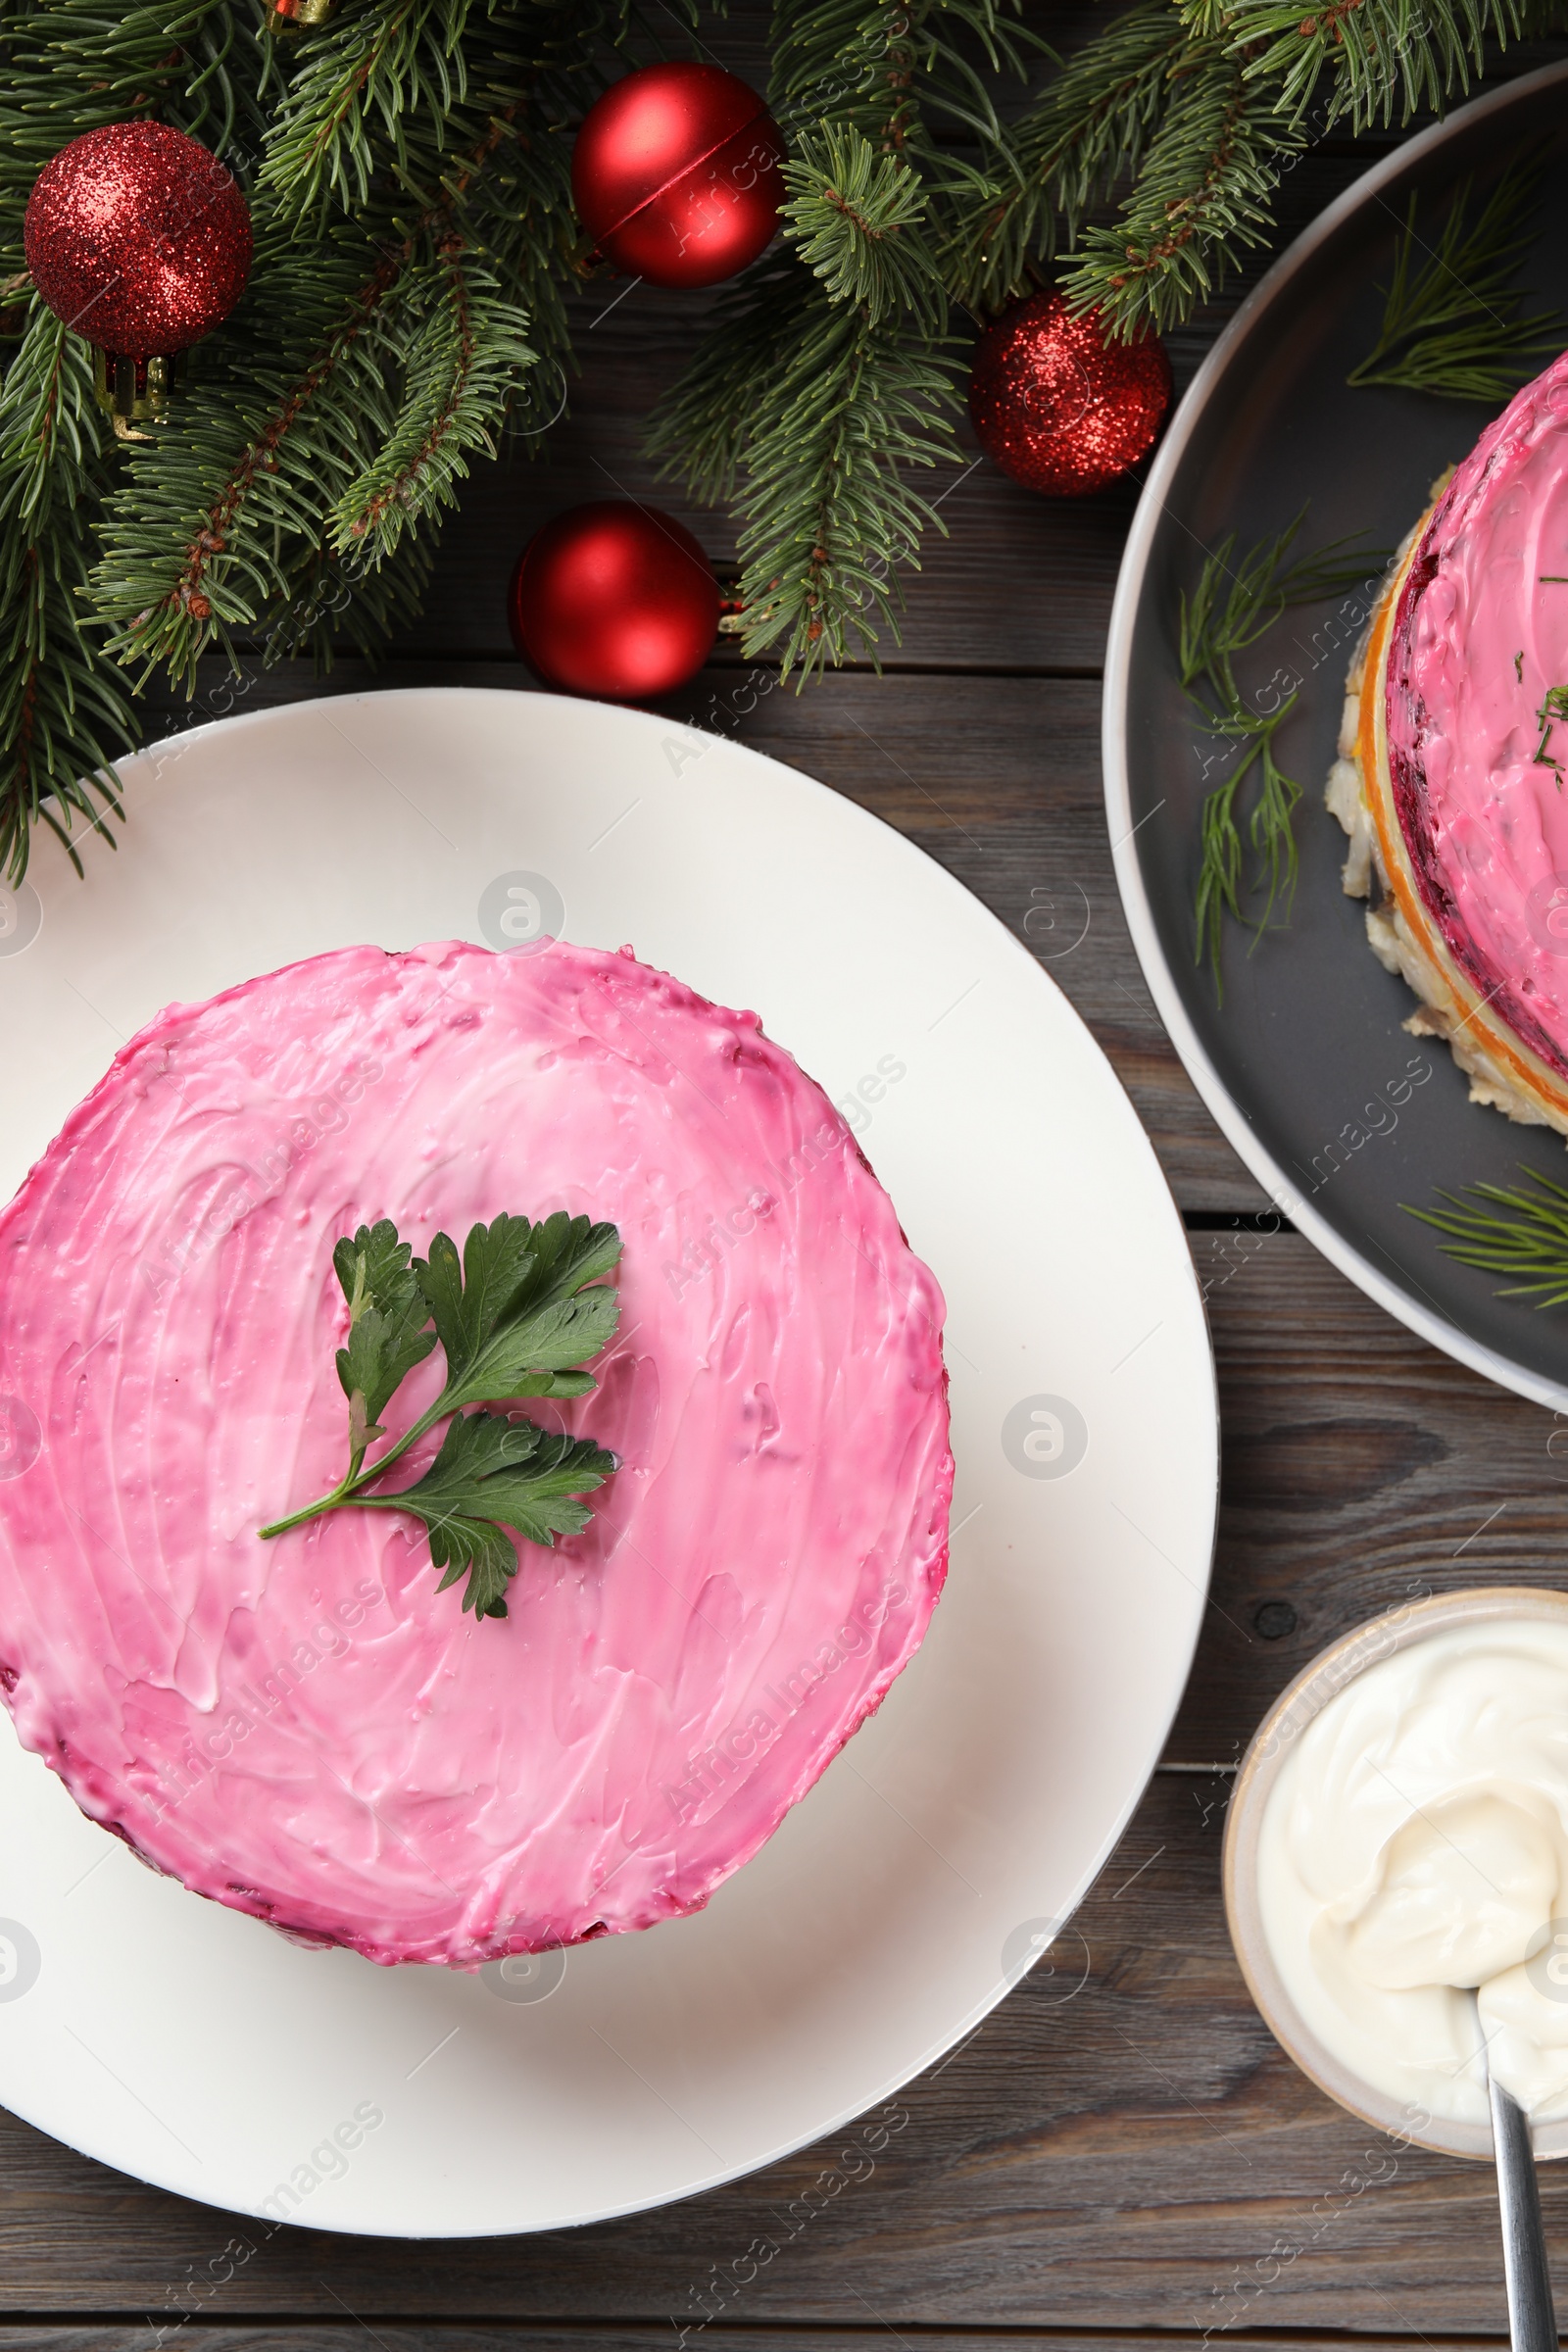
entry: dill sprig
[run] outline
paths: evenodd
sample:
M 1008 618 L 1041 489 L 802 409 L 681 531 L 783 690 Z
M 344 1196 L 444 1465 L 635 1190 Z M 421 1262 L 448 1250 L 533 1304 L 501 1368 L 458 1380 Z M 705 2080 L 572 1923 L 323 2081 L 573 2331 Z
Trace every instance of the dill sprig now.
M 1550 753 L 1549 747 L 1556 722 L 1568 722 L 1568 684 L 1547 689 L 1536 717 L 1542 729 L 1541 739 L 1532 762 L 1549 766 L 1558 771 L 1557 789 L 1561 790 L 1561 774 L 1564 763 Z
M 1299 867 L 1293 821 L 1302 787 L 1279 766 L 1274 748 L 1276 735 L 1298 702 L 1301 680 L 1288 671 L 1289 687 L 1266 712 L 1250 705 L 1236 675 L 1236 659 L 1259 641 L 1291 606 L 1326 601 L 1362 586 L 1386 566 L 1388 556 L 1347 538 L 1293 561 L 1292 552 L 1307 513 L 1304 506 L 1287 527 L 1239 556 L 1233 531 L 1207 556 L 1192 595 L 1182 594 L 1177 624 L 1180 680 L 1208 733 L 1236 745 L 1238 760 L 1225 779 L 1205 796 L 1201 808 L 1200 872 L 1195 901 L 1198 962 L 1207 957 L 1222 1001 L 1221 952 L 1227 915 L 1254 930 L 1253 948 L 1265 930 L 1288 922 Z M 1244 827 L 1257 863 L 1250 888 L 1263 893 L 1260 911 L 1249 912 L 1244 904 Z
M 1225 916 L 1249 923 L 1258 937 L 1269 927 L 1274 909 L 1283 893 L 1287 922 L 1297 881 L 1298 860 L 1292 818 L 1302 788 L 1280 768 L 1273 753 L 1274 734 L 1295 706 L 1295 695 L 1264 723 L 1245 716 L 1238 722 L 1214 720 L 1213 731 L 1250 743 L 1233 773 L 1205 797 L 1200 817 L 1200 868 L 1196 900 L 1199 961 L 1207 951 L 1221 997 L 1220 954 Z M 1259 788 L 1247 821 L 1251 846 L 1258 858 L 1257 885 L 1266 887 L 1262 911 L 1255 916 L 1245 913 L 1242 906 L 1243 845 L 1235 808 L 1243 785 L 1256 770 Z
M 1412 193 L 1386 296 L 1382 328 L 1374 347 L 1346 379 L 1352 386 L 1385 385 L 1489 403 L 1504 401 L 1562 346 L 1568 325 L 1556 312 L 1521 314 L 1524 296 L 1513 275 L 1536 231 L 1530 220 L 1545 172 L 1541 159 L 1525 159 L 1503 174 L 1472 221 L 1472 179 L 1459 181 L 1436 250 L 1417 233 L 1418 195 Z
M 1494 1204 L 1472 1208 L 1463 1197 L 1439 1189 L 1437 1198 L 1447 1205 L 1430 1211 L 1405 1205 L 1407 1212 L 1451 1238 L 1442 1246 L 1449 1257 L 1481 1271 L 1518 1278 L 1497 1293 L 1502 1297 L 1534 1297 L 1539 1308 L 1568 1302 L 1568 1187 L 1533 1168 L 1521 1166 L 1521 1173 L 1540 1190 L 1538 1195 L 1480 1182 L 1464 1189 L 1472 1200 Z

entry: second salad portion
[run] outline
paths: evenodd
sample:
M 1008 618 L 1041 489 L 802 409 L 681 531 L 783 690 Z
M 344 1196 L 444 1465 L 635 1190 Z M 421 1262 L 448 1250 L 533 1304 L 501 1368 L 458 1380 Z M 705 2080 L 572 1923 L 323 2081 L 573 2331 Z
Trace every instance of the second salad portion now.
M 1406 1027 L 1446 1041 L 1477 1102 L 1568 1136 L 1568 353 L 1515 397 L 1445 484 L 1405 543 L 1353 665 L 1328 805 L 1351 839 L 1343 881 L 1348 894 L 1372 897 L 1366 930 L 1373 951 L 1422 1001 Z

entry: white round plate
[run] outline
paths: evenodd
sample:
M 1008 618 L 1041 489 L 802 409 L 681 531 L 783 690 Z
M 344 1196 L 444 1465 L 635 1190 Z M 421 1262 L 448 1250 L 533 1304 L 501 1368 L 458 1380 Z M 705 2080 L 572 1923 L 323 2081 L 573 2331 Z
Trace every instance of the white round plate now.
M 282 963 L 348 944 L 519 937 L 559 900 L 569 939 L 636 951 L 725 1004 L 752 1007 L 839 1102 L 947 1295 L 957 1480 L 951 1579 L 924 1647 L 887 1701 L 764 1849 L 696 1917 L 578 1948 L 502 1995 L 485 1979 L 307 1950 L 141 1868 L 3 1728 L 0 1767 L 0 2099 L 57 2138 L 188 2197 L 318 2229 L 416 2236 L 548 2230 L 657 2205 L 762 2166 L 885 2099 L 980 2021 L 1044 1946 L 1101 1868 L 1155 1763 L 1189 1667 L 1207 1589 L 1218 1474 L 1214 1379 L 1199 1292 L 1181 1226 L 1148 1142 L 1106 1060 L 1037 962 L 948 873 L 850 802 L 769 760 L 646 714 L 529 694 L 421 691 L 318 701 L 203 728 L 124 763 L 130 821 L 117 856 L 88 840 L 83 884 L 44 848 L 0 939 L 0 1024 L 6 1071 L 0 1196 L 6 1199 L 123 1041 L 171 999 L 198 1000 Z

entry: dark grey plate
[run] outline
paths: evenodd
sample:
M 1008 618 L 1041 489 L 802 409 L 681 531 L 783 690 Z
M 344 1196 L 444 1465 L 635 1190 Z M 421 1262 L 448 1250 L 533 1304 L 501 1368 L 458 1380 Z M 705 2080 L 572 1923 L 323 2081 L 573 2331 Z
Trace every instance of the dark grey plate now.
M 1194 963 L 1200 804 L 1219 773 L 1179 686 L 1175 647 L 1179 594 L 1195 585 L 1204 553 L 1233 529 L 1242 548 L 1281 528 L 1309 500 L 1302 550 L 1359 531 L 1392 549 L 1423 510 L 1435 475 L 1467 453 L 1494 410 L 1427 396 L 1347 386 L 1345 376 L 1374 341 L 1396 240 L 1412 189 L 1435 199 L 1469 172 L 1483 181 L 1543 137 L 1568 152 L 1568 65 L 1555 65 L 1466 107 L 1367 172 L 1274 267 L 1220 339 L 1179 410 L 1136 512 L 1111 621 L 1103 722 L 1107 808 L 1123 902 L 1151 990 L 1189 1072 L 1225 1133 L 1286 1215 L 1360 1287 L 1437 1346 L 1526 1396 L 1568 1410 L 1568 1313 L 1496 1297 L 1494 1279 L 1455 1265 L 1400 1203 L 1431 1204 L 1434 1188 L 1515 1181 L 1522 1162 L 1568 1180 L 1562 1141 L 1475 1105 L 1445 1046 L 1402 1031 L 1416 1000 L 1377 963 L 1365 942 L 1363 904 L 1342 894 L 1345 838 L 1322 805 L 1360 604 L 1302 608 L 1285 614 L 1246 672 L 1255 691 L 1281 663 L 1304 678 L 1299 704 L 1278 738 L 1280 763 L 1305 787 L 1296 820 L 1301 870 L 1290 928 L 1265 935 L 1252 955 L 1239 931 L 1226 946 L 1222 1006 L 1207 969 Z M 1568 315 L 1568 173 L 1550 170 L 1522 283 Z

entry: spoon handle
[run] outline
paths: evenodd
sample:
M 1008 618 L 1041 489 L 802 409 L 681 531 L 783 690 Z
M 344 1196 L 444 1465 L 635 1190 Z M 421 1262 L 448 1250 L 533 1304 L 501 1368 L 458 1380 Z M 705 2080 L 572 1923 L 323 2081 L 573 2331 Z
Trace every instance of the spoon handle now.
M 1490 2087 L 1512 2352 L 1557 2352 L 1557 2334 L 1529 2118 L 1511 2095 L 1493 2079 Z

